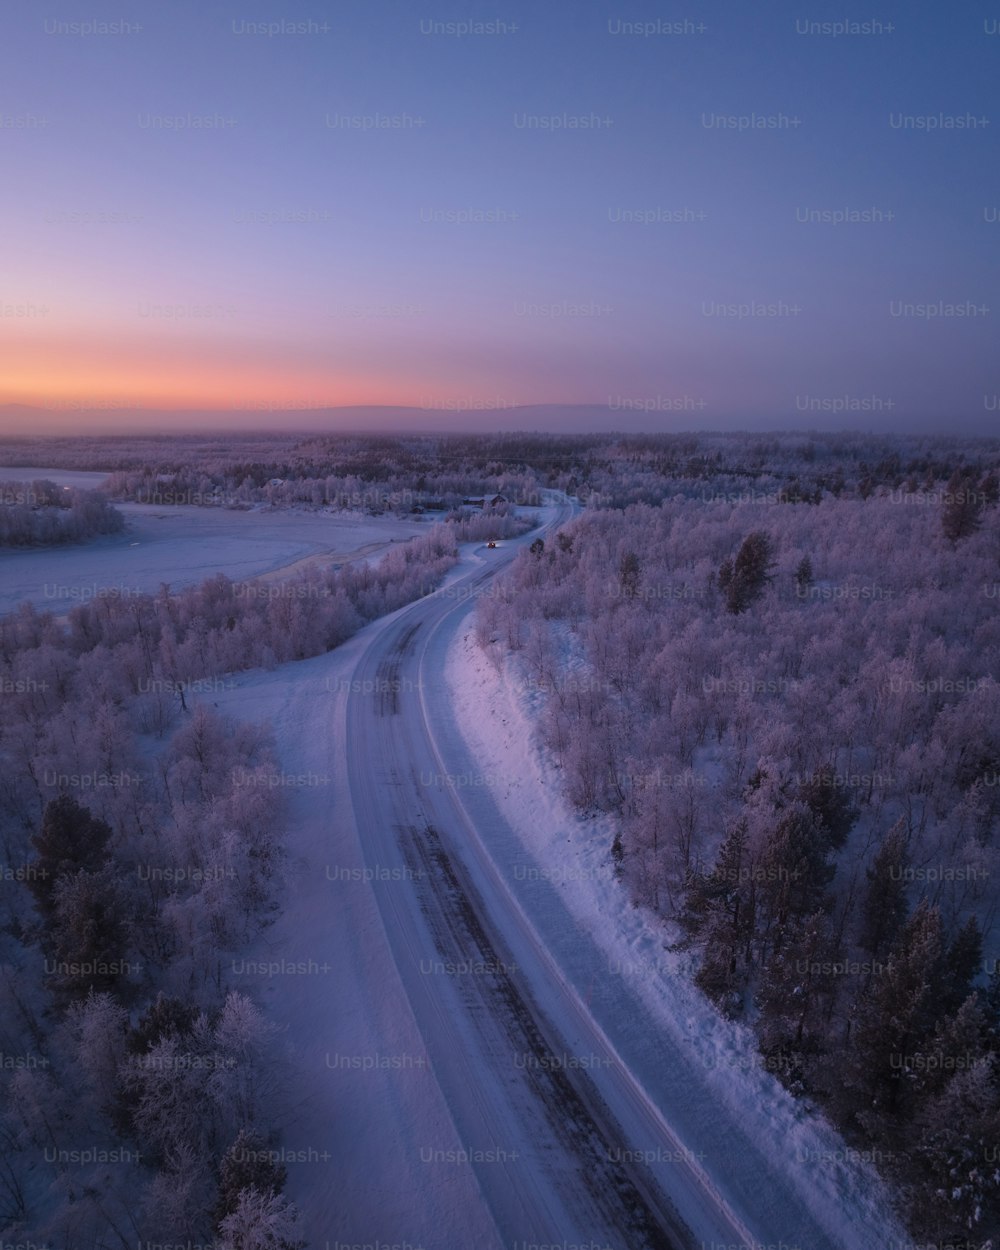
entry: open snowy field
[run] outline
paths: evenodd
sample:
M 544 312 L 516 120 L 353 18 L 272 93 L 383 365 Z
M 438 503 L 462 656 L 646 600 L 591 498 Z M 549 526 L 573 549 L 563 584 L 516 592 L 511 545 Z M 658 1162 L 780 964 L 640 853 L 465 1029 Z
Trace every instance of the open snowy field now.
M 175 589 L 199 582 L 220 571 L 235 581 L 257 577 L 319 559 L 337 560 L 375 554 L 395 542 L 426 531 L 427 522 L 317 512 L 261 510 L 239 511 L 182 505 L 116 504 L 128 521 L 124 534 L 102 537 L 86 544 L 36 550 L 0 550 L 0 612 L 8 612 L 27 600 L 44 609 L 65 611 L 77 603 L 104 597 L 126 597 L 156 591 L 163 582 Z M 94 488 L 104 479 L 101 473 L 69 473 L 56 470 L 0 468 L 0 479 L 29 481 L 42 476 L 63 485 Z
M 56 468 L 32 467 L 0 467 L 0 481 L 30 482 L 41 479 L 49 480 L 60 486 L 67 486 L 85 490 L 98 489 L 107 478 L 107 473 L 96 471 L 78 471 Z

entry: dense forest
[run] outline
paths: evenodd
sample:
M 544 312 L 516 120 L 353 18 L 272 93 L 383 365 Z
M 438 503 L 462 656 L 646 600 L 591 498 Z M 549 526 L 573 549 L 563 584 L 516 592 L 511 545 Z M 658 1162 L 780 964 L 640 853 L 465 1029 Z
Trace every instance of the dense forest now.
M 476 606 L 480 644 L 515 665 L 525 687 L 544 692 L 541 736 L 565 792 L 581 810 L 614 813 L 618 833 L 606 851 L 626 896 L 658 918 L 669 943 L 696 956 L 696 982 L 724 1013 L 752 1025 L 766 1067 L 876 1159 L 895 1183 L 913 1232 L 931 1244 L 982 1245 L 1000 1232 L 1000 981 L 997 919 L 1000 809 L 1000 528 L 994 460 L 937 466 L 928 479 L 876 487 L 871 469 L 815 494 L 783 488 L 770 497 L 728 493 L 709 476 L 704 497 L 671 490 L 658 503 L 590 509 L 547 542 L 536 541 Z
M 566 491 L 595 507 L 659 502 L 669 493 L 709 502 L 714 497 L 768 502 L 868 496 L 877 490 L 923 494 L 943 489 L 955 469 L 1000 459 L 998 440 L 964 440 L 939 436 L 877 436 L 852 432 L 759 434 L 715 433 L 544 435 L 525 432 L 463 435 L 227 435 L 223 437 L 121 437 L 0 440 L 0 462 L 13 466 L 45 465 L 108 472 L 105 489 L 111 498 L 161 504 L 244 507 L 257 503 L 341 508 L 354 511 L 407 513 L 419 507 L 460 507 L 463 498 L 502 495 L 513 502 L 535 507 L 545 487 Z
M 275 665 L 332 650 L 366 622 L 432 590 L 455 561 L 455 527 L 436 526 L 380 560 L 278 582 L 232 582 L 222 575 L 176 594 L 101 599 L 73 607 L 64 621 L 27 605 L 0 619 L 0 679 L 5 694 L 0 749 L 0 1242 L 75 1247 L 160 1242 L 212 1244 L 219 1250 L 297 1246 L 296 1211 L 282 1194 L 286 1171 L 274 1147 L 283 1124 L 282 1075 L 291 1059 L 280 1031 L 235 974 L 236 957 L 273 918 L 286 895 L 282 769 L 267 727 L 227 723 L 211 706 L 210 694 L 235 671 Z
M 97 598 L 58 618 L 27 605 L 0 619 L 0 847 L 0 1241 L 128 1245 L 152 1230 L 236 1250 L 265 1228 L 274 1246 L 296 1246 L 296 1220 L 273 1149 L 283 1129 L 280 1027 L 226 971 L 284 905 L 280 788 L 265 783 L 283 768 L 267 727 L 229 724 L 210 706 L 214 682 L 325 653 L 371 620 L 433 590 L 457 559 L 457 544 L 525 533 L 550 488 L 575 496 L 583 512 L 549 539 L 535 538 L 477 601 L 478 642 L 540 695 L 539 736 L 558 782 L 580 811 L 610 814 L 616 831 L 605 850 L 624 904 L 643 908 L 721 1012 L 751 1027 L 773 1075 L 881 1164 L 914 1234 L 929 1245 L 981 1246 L 1000 1236 L 1000 990 L 996 882 L 1000 812 L 1000 521 L 997 441 L 839 435 L 520 436 L 13 440 L 0 445 L 2 461 L 109 471 L 102 494 L 58 491 L 51 483 L 7 483 L 0 515 L 6 542 L 53 543 L 114 531 L 121 521 L 108 499 L 219 506 L 427 512 L 427 531 L 382 558 L 278 581 L 234 582 L 222 574 L 178 593 Z

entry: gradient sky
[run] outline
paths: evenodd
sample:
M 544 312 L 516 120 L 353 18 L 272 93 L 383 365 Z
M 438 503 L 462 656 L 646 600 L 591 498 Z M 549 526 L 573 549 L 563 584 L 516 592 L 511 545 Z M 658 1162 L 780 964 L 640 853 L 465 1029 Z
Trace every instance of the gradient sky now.
M 474 409 L 469 428 L 490 426 L 490 412 L 523 404 L 610 404 L 623 422 L 664 429 L 746 424 L 997 431 L 1000 384 L 1000 22 L 982 4 L 628 3 L 347 3 L 54 3 L 8 0 L 0 20 L 0 227 L 0 403 L 103 410 L 134 426 L 134 408 L 304 408 L 358 403 Z M 891 23 L 881 34 L 800 33 L 809 21 Z M 966 129 L 898 128 L 903 117 L 987 119 Z M 430 23 L 501 22 L 498 34 L 425 33 Z M 799 216 L 875 210 L 883 220 L 833 223 Z M 767 129 L 712 126 L 715 116 L 778 120 Z M 306 33 L 248 34 L 253 23 L 306 23 Z M 531 119 L 591 119 L 592 128 L 534 129 Z M 123 33 L 77 33 L 70 23 L 130 23 Z M 912 305 L 961 306 L 968 316 L 928 315 Z M 345 115 L 373 128 L 345 128 Z

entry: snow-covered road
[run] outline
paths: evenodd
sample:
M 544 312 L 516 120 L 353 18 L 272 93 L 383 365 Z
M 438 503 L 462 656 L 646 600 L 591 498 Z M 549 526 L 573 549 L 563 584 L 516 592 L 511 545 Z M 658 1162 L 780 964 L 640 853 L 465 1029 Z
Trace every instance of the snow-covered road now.
M 816 1170 L 816 1202 L 810 1200 L 807 1169 L 793 1159 L 777 1115 L 767 1136 L 713 1091 L 711 1070 L 683 1029 L 670 1031 L 629 977 L 608 975 L 608 954 L 546 874 L 521 873 L 527 855 L 500 802 L 504 760 L 474 757 L 445 683 L 446 660 L 468 628 L 473 597 L 533 534 L 497 550 L 468 553 L 438 592 L 370 626 L 333 654 L 244 679 L 219 702 L 226 711 L 273 720 L 284 769 L 310 779 L 292 791 L 289 841 L 296 867 L 287 908 L 258 953 L 274 960 L 314 962 L 316 974 L 270 976 L 263 993 L 277 1019 L 287 1020 L 298 1061 L 285 1129 L 291 1195 L 303 1209 L 311 1245 L 330 1247 L 378 1242 L 426 1248 L 585 1245 L 627 1250 L 641 1246 L 822 1250 L 890 1242 L 874 1196 L 832 1191 L 848 1173 Z M 548 531 L 569 519 L 572 507 L 564 499 L 544 511 Z M 831 1143 L 806 1129 L 794 1141 Z M 792 1128 L 796 1117 L 777 1099 Z
M 427 726 L 426 709 L 440 688 L 440 669 L 432 660 L 438 629 L 465 606 L 460 599 L 434 596 L 382 634 L 356 671 L 360 687 L 374 693 L 351 704 L 346 727 L 354 816 L 371 876 L 392 874 L 372 883 L 396 962 L 445 1101 L 502 1245 L 595 1242 L 611 1246 L 680 1248 L 691 1244 L 688 1233 L 642 1166 L 616 1157 L 622 1141 L 589 1069 L 616 1066 L 599 1035 L 584 1054 L 561 1033 L 546 1010 L 562 994 L 579 1010 L 580 1005 L 519 912 L 506 911 L 495 873 L 470 827 Z M 456 1165 L 439 1142 L 422 1147 L 430 1175 L 441 1179 Z M 406 872 L 409 889 L 398 889 L 399 873 Z

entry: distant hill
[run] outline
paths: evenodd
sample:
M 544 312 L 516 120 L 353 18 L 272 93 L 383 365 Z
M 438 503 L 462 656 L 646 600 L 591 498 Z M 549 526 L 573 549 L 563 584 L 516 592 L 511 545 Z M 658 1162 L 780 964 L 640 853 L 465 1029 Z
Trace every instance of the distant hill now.
M 951 414 L 913 419 L 903 414 L 805 414 L 798 412 L 741 415 L 682 407 L 673 410 L 651 407 L 644 411 L 642 399 L 613 406 L 602 404 L 545 404 L 516 406 L 491 406 L 488 398 L 477 405 L 462 408 L 401 406 L 349 406 L 308 409 L 272 409 L 263 404 L 255 408 L 178 410 L 140 408 L 60 410 L 16 404 L 0 406 L 0 437 L 126 435 L 214 434 L 232 432 L 292 434 L 322 432 L 385 433 L 459 433 L 530 432 L 549 433 L 732 432 L 739 431 L 768 432 L 852 430 L 881 434 L 896 432 L 979 437 L 995 433 L 980 421 Z
M 706 426 L 700 412 L 650 413 L 612 409 L 604 405 L 538 405 L 515 407 L 492 406 L 487 398 L 479 404 L 462 407 L 350 406 L 329 408 L 272 410 L 267 408 L 212 410 L 109 409 L 56 410 L 24 405 L 0 405 L 0 435 L 177 433 L 240 429 L 249 431 L 292 432 L 356 431 L 361 432 L 483 432 L 499 430 L 570 432 L 674 430 Z

